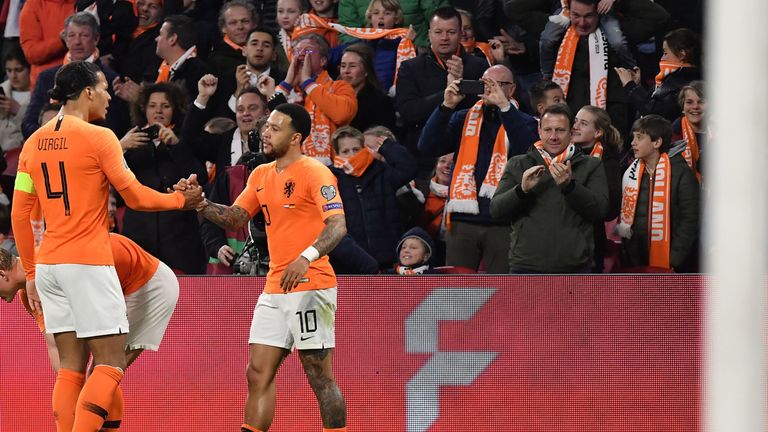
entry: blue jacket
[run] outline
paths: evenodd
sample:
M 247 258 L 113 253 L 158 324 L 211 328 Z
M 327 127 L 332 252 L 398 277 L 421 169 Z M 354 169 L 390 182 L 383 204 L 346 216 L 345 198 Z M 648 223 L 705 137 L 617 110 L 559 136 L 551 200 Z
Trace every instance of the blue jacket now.
M 503 122 L 509 143 L 508 158 L 525 153 L 538 139 L 537 127 L 538 123 L 535 118 L 512 107 L 506 112 L 494 110 L 498 115 L 486 112 L 480 129 L 479 146 L 475 170 L 475 179 L 477 188 L 480 213 L 476 215 L 457 213 L 452 213 L 452 220 L 487 224 L 495 222 L 489 211 L 490 199 L 479 196 L 479 190 L 486 175 L 491 159 L 493 146 L 500 126 Z M 434 110 L 427 121 L 418 142 L 418 150 L 425 155 L 438 157 L 455 151 L 454 164 L 458 155 L 464 124 L 468 109 L 454 111 L 441 106 Z M 503 221 L 494 223 L 506 224 Z
M 416 161 L 402 145 L 387 139 L 378 151 L 385 158 L 386 162 L 375 160 L 360 177 L 349 176 L 342 169 L 333 167 L 331 169 L 338 179 L 339 193 L 343 202 L 348 232 L 363 249 L 376 259 L 381 269 L 391 267 L 393 260 L 392 253 L 403 231 L 396 193 L 397 189 L 411 181 L 416 176 L 417 168 Z

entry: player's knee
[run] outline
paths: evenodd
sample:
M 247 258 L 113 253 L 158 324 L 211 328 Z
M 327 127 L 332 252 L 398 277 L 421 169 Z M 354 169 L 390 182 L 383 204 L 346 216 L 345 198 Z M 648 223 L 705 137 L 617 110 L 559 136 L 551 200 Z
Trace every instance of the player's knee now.
M 246 375 L 249 386 L 267 387 L 270 383 L 271 379 L 275 374 L 262 366 L 253 362 L 249 362 L 246 371 Z

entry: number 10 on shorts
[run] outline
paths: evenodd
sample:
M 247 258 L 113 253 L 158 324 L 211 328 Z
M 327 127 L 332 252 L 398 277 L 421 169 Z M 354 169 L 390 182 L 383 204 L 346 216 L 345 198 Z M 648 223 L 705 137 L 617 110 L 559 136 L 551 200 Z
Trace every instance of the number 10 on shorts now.
M 308 310 L 306 311 L 301 311 L 295 312 L 299 320 L 301 333 L 306 333 L 315 332 L 317 329 L 317 321 L 316 314 L 315 310 Z

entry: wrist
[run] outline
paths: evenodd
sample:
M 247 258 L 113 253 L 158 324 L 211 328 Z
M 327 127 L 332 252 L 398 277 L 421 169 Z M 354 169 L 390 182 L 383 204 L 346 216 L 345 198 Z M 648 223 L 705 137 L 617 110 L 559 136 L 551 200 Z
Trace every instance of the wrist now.
M 194 209 L 198 212 L 202 212 L 209 204 L 209 200 L 208 202 L 207 198 L 203 198 L 202 202 Z
M 201 109 L 205 109 L 210 98 L 198 95 L 198 97 L 194 100 L 194 104 L 197 108 Z
M 318 250 L 313 246 L 310 245 L 310 246 L 305 249 L 299 256 L 303 257 L 308 260 L 309 264 L 316 260 L 320 258 L 320 254 Z

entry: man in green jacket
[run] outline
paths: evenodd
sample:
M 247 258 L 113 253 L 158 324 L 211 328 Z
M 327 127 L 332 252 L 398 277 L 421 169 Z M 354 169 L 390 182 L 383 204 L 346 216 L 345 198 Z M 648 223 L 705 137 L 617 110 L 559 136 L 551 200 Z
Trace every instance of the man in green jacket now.
M 580 149 L 571 143 L 572 114 L 565 104 L 554 104 L 543 111 L 539 127 L 540 140 L 525 154 L 513 157 L 507 164 L 497 190 L 491 201 L 490 211 L 493 218 L 511 221 L 510 273 L 523 274 L 550 273 L 590 273 L 592 266 L 594 244 L 593 229 L 596 222 L 602 221 L 608 209 L 608 195 L 606 175 L 600 160 L 581 153 Z

